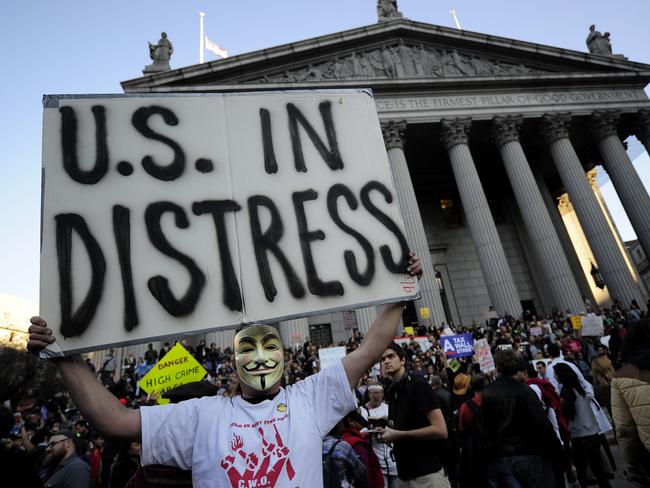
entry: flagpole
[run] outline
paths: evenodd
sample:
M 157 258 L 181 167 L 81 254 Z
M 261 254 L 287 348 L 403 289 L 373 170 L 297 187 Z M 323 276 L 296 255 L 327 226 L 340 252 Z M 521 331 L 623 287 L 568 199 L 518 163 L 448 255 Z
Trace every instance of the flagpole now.
M 199 12 L 200 20 L 200 42 L 199 46 L 200 50 L 199 55 L 199 61 L 201 64 L 204 63 L 204 52 L 205 48 L 204 43 L 205 43 L 204 32 L 204 20 L 205 12 L 201 11 Z

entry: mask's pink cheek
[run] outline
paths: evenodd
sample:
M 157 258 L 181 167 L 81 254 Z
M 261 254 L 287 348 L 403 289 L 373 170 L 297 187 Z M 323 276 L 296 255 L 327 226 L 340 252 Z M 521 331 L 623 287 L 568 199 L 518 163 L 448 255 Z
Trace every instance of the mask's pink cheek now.
M 239 365 L 243 365 L 242 366 L 247 364 L 251 361 L 250 354 L 240 354 L 236 356 L 236 361 Z

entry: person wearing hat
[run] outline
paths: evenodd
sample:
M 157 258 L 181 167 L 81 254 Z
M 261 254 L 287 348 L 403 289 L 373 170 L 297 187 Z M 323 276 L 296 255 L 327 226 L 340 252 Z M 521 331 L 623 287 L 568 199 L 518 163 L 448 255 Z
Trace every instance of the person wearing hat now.
M 367 420 L 355 409 L 349 412 L 343 419 L 343 431 L 341 439 L 350 445 L 354 451 L 366 468 L 367 478 L 367 486 L 370 488 L 384 488 L 384 480 L 379 461 L 372 447 L 371 443 L 362 432 L 362 429 L 367 429 L 369 425 Z
M 49 476 L 46 481 L 44 486 L 47 488 L 91 488 L 91 473 L 89 465 L 76 455 L 75 434 L 68 430 L 60 430 L 51 434 L 46 450 L 46 457 L 44 461 L 44 467 L 49 468 Z
M 472 394 L 470 388 L 471 377 L 465 372 L 464 368 L 454 377 L 452 392 L 452 409 L 457 411 L 464 402 L 471 398 Z

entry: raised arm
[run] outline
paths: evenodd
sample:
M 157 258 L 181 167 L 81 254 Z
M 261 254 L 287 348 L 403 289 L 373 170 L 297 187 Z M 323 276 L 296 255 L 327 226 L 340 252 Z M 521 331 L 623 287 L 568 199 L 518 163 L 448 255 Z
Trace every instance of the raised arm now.
M 141 434 L 140 411 L 126 408 L 101 384 L 80 357 L 76 356 L 52 359 L 59 371 L 65 386 L 69 392 L 72 400 L 81 413 L 96 430 L 103 435 L 110 437 L 127 439 L 140 442 Z M 29 338 L 27 347 L 30 352 L 37 353 L 45 347 L 55 341 L 54 337 L 46 322 L 40 317 L 32 317 L 29 332 Z
M 350 386 L 355 387 L 359 379 L 378 359 L 394 337 L 401 318 L 404 305 L 403 303 L 386 304 L 365 336 L 359 347 L 343 358 L 343 364 Z M 416 253 L 411 252 L 409 256 L 409 265 L 406 272 L 421 279 L 422 271 L 420 261 Z

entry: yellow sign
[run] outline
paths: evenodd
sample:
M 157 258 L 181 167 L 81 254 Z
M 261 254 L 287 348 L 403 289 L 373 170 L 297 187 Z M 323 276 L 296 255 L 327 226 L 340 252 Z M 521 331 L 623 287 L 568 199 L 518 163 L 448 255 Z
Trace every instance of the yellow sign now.
M 453 359 L 448 364 L 449 368 L 455 373 L 459 369 L 461 365 L 459 361 L 458 362 L 455 358 Z
M 205 376 L 207 372 L 185 348 L 178 342 L 166 355 L 162 357 L 154 367 L 140 380 L 138 384 L 140 388 L 149 394 L 156 394 L 158 397 L 157 402 L 160 404 L 168 404 L 170 400 L 161 398 L 161 394 L 167 391 L 184 384 L 199 381 Z
M 578 330 L 582 328 L 582 316 L 571 316 L 571 322 L 574 330 Z
M 430 312 L 428 307 L 421 307 L 420 310 L 420 315 L 422 319 L 426 319 L 430 318 Z
M 415 335 L 415 331 L 413 327 L 411 326 L 406 326 L 405 328 L 404 326 L 405 333 L 410 336 Z

